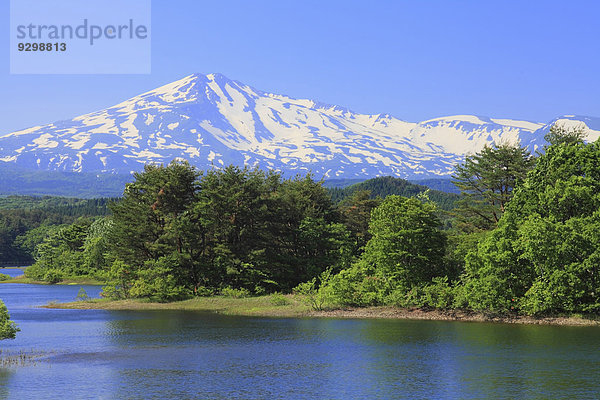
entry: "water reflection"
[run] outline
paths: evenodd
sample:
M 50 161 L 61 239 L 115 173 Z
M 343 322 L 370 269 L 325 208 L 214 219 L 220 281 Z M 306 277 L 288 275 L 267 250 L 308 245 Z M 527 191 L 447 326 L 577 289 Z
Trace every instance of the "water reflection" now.
M 0 368 L 0 399 L 7 399 L 10 393 L 9 388 L 10 377 L 14 372 L 12 369 Z

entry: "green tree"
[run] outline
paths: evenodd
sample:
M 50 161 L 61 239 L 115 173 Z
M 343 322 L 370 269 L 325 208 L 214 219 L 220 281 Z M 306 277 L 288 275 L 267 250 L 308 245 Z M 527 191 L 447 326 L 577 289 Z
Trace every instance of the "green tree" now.
M 16 333 L 20 330 L 14 322 L 14 321 L 10 320 L 10 316 L 7 309 L 6 305 L 0 300 L 0 340 L 5 339 L 13 339 L 16 337 Z
M 26 269 L 25 274 L 28 277 L 39 280 L 44 280 L 50 283 L 56 283 L 66 276 L 80 276 L 87 275 L 91 272 L 85 266 L 83 254 L 83 248 L 88 232 L 89 227 L 92 223 L 92 219 L 83 217 L 77 219 L 73 224 L 50 230 L 47 233 L 47 237 L 35 248 L 36 259 L 34 264 Z
M 372 236 L 368 243 L 361 258 L 361 262 L 373 266 L 377 276 L 393 282 L 395 286 L 408 290 L 413 286 L 421 285 L 430 281 L 433 277 L 442 275 L 444 271 L 444 256 L 446 240 L 445 235 L 439 230 L 440 222 L 435 215 L 435 206 L 430 203 L 423 203 L 413 198 L 407 198 L 391 195 L 384 200 L 381 205 L 373 210 L 369 230 Z
M 439 230 L 440 222 L 436 215 L 436 206 L 429 202 L 423 202 L 416 199 L 390 195 L 377 207 L 373 209 L 369 226 L 371 237 L 358 261 L 351 266 L 330 277 L 320 288 L 320 295 L 339 305 L 348 305 L 363 306 L 389 303 L 402 306 L 417 305 L 418 298 L 415 294 L 437 277 L 446 277 L 444 258 L 446 239 L 444 233 Z
M 104 217 L 96 220 L 90 225 L 82 247 L 82 256 L 83 268 L 88 275 L 93 275 L 99 277 L 103 277 L 109 270 L 114 257 L 111 253 L 111 245 L 109 241 L 113 224 L 111 217 Z
M 507 143 L 491 146 L 486 146 L 479 152 L 472 156 L 466 157 L 465 163 L 457 166 L 452 182 L 460 189 L 463 196 L 455 212 L 461 229 L 468 232 L 492 229 L 496 226 L 513 194 L 516 183 L 522 181 L 534 164 L 534 159 L 525 148 Z
M 137 273 L 145 269 L 148 262 L 156 262 L 162 258 L 166 257 L 181 263 L 171 267 L 177 285 L 184 285 L 189 278 L 191 267 L 185 262 L 190 260 L 189 256 L 184 256 L 184 244 L 187 240 L 185 231 L 181 229 L 183 219 L 194 204 L 197 187 L 197 171 L 186 162 L 173 162 L 167 166 L 146 165 L 143 172 L 135 174 L 135 181 L 126 186 L 123 197 L 119 202 L 110 205 L 113 215 L 109 238 L 113 257 L 128 266 L 128 278 L 137 279 Z M 123 294 L 129 294 L 130 290 L 124 290 Z M 174 254 L 182 256 L 170 257 Z
M 529 314 L 537 314 L 563 312 L 600 312 L 600 204 L 600 146 L 597 142 L 587 145 L 580 142 L 566 142 L 548 146 L 545 154 L 539 157 L 536 166 L 516 192 L 499 225 L 467 258 L 467 273 L 465 277 L 465 293 L 471 308 L 504 311 L 512 309 L 519 309 Z
M 371 237 L 368 231 L 372 210 L 381 204 L 382 198 L 370 199 L 371 192 L 367 190 L 358 190 L 341 202 L 338 207 L 340 213 L 344 224 L 348 230 L 354 242 L 353 253 L 356 257 L 361 254 L 366 244 Z
M 323 187 L 321 182 L 316 182 L 310 175 L 284 181 L 270 199 L 269 222 L 266 235 L 269 245 L 264 251 L 269 262 L 269 274 L 272 280 L 278 283 L 280 290 L 289 291 L 300 283 L 318 276 L 330 267 L 338 271 L 350 260 L 350 240 L 346 229 L 339 221 L 339 216 L 335 209 L 328 193 Z
M 309 176 L 284 181 L 278 173 L 231 166 L 219 170 L 215 169 L 199 174 L 187 164 L 173 163 L 166 167 L 148 166 L 126 189 L 122 200 L 111 206 L 114 213 L 110 229 L 111 279 L 104 292 L 114 297 L 154 297 L 162 301 L 196 293 L 228 288 L 256 293 L 290 290 L 302 281 L 315 277 L 331 266 L 339 268 L 349 257 L 349 237 L 325 189 Z M 94 251 L 95 242 L 89 239 L 84 245 L 85 259 L 102 259 L 103 252 Z
M 587 136 L 587 131 L 586 126 L 582 124 L 577 126 L 570 127 L 564 126 L 566 125 L 553 124 L 550 129 L 548 133 L 543 137 L 550 145 L 567 144 L 580 143 L 584 143 Z
M 194 278 L 197 286 L 230 286 L 236 288 L 242 287 L 251 291 L 262 290 L 273 284 L 269 275 L 269 265 L 265 249 L 269 246 L 268 226 L 270 222 L 271 198 L 281 184 L 279 175 L 272 172 L 266 173 L 258 169 L 240 168 L 232 165 L 221 170 L 212 170 L 203 174 L 200 180 L 197 199 L 189 219 L 191 232 L 188 236 L 199 238 L 190 244 L 196 254 L 194 258 L 199 260 Z
M 111 236 L 117 256 L 132 265 L 141 265 L 146 260 L 155 260 L 169 253 L 180 249 L 182 237 L 172 228 L 178 217 L 186 212 L 195 199 L 197 171 L 187 163 L 173 162 L 167 166 L 146 165 L 143 172 L 135 174 L 135 181 L 127 185 L 121 201 L 110 205 L 113 215 L 113 227 Z

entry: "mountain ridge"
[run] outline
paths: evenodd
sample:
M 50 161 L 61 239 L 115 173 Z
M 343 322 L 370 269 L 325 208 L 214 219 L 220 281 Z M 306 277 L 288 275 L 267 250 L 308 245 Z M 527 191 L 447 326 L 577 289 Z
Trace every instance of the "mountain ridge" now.
M 311 172 L 318 178 L 333 179 L 369 178 L 388 175 L 409 179 L 448 177 L 465 156 L 480 150 L 484 145 L 499 141 L 520 142 L 533 152 L 545 144 L 543 137 L 553 122 L 573 124 L 582 123 L 590 128 L 590 140 L 600 137 L 600 118 L 570 115 L 559 117 L 549 123 L 542 123 L 468 115 L 441 117 L 421 122 L 407 122 L 387 114 L 359 114 L 345 107 L 263 91 L 217 73 L 205 75 L 196 73 L 133 97 L 110 107 L 66 120 L 29 128 L 0 136 L 0 159 L 3 163 L 29 169 L 86 172 L 128 173 L 141 170 L 146 163 L 167 163 L 174 159 L 185 159 L 202 170 L 231 164 L 255 166 L 278 170 L 287 175 Z

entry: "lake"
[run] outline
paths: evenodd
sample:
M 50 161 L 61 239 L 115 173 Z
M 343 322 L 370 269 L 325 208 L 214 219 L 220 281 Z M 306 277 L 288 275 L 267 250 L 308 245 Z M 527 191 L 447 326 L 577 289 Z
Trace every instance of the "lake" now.
M 437 321 L 233 317 L 199 312 L 147 311 L 65 310 L 37 308 L 52 301 L 74 301 L 81 286 L 59 286 L 0 284 L 0 297 L 21 329 L 15 340 L 0 341 L 0 348 L 7 352 L 30 351 L 44 355 L 33 364 L 0 369 L 0 398 L 13 399 L 317 399 L 413 399 L 550 398 L 591 399 L 600 397 L 600 327 L 535 326 Z M 98 297 L 99 286 L 82 286 L 90 297 Z

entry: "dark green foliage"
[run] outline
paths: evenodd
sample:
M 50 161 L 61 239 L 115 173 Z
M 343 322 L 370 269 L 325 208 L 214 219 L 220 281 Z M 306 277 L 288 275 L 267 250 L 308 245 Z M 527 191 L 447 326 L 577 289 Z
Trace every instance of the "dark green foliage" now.
M 57 269 L 46 269 L 43 277 L 44 278 L 40 279 L 50 284 L 55 284 L 60 282 L 63 280 L 64 276 L 63 272 Z
M 103 296 L 115 299 L 125 299 L 130 297 L 130 290 L 136 278 L 135 272 L 132 267 L 117 259 L 111 265 L 107 275 L 108 284 L 103 287 Z
M 38 257 L 38 248 L 40 244 L 50 236 L 56 234 L 57 231 L 65 227 L 67 224 L 57 225 L 47 225 L 46 224 L 30 229 L 24 234 L 16 237 L 13 243 L 13 247 L 21 250 L 26 253 L 32 262 Z
M 342 217 L 343 222 L 350 234 L 354 242 L 353 255 L 357 256 L 361 254 L 366 244 L 371 237 L 369 230 L 369 226 L 372 210 L 378 206 L 382 200 L 380 197 L 373 199 L 370 196 L 370 192 L 366 190 L 354 191 L 351 196 L 346 198 L 338 205 L 338 209 Z
M 422 203 L 414 198 L 410 199 L 393 195 L 387 197 L 380 206 L 373 210 L 369 231 L 372 235 L 361 258 L 361 262 L 376 271 L 376 275 L 386 280 L 393 281 L 395 286 L 405 289 L 428 282 L 435 276 L 439 276 L 443 271 L 443 261 L 446 239 L 443 233 L 439 230 L 440 222 L 435 215 L 435 207 L 429 203 Z
M 12 196 L 0 197 L 0 210 L 9 209 L 31 210 L 36 209 L 40 209 L 49 214 L 56 214 L 62 216 L 78 217 L 83 216 L 109 215 L 108 204 L 114 199 L 110 198 L 82 199 L 61 197 L 39 196 L 20 196 L 10 195 Z
M 351 197 L 355 192 L 362 191 L 369 191 L 372 198 L 380 197 L 384 198 L 389 195 L 395 195 L 407 197 L 414 197 L 422 193 L 427 192 L 430 200 L 435 203 L 441 210 L 451 210 L 454 206 L 455 201 L 458 200 L 458 195 L 435 190 L 431 190 L 426 186 L 411 183 L 404 179 L 391 177 L 378 177 L 343 188 L 334 188 L 328 189 L 334 203 L 340 203 L 345 199 Z
M 162 166 L 147 165 L 142 173 L 135 173 L 135 181 L 126 186 L 123 197 L 120 202 L 110 205 L 113 213 L 113 227 L 111 233 L 111 239 L 117 257 L 130 265 L 139 267 L 144 264 L 145 260 L 157 260 L 161 257 L 171 254 L 174 250 L 181 251 L 183 238 L 179 229 L 174 229 L 180 218 L 191 206 L 194 200 L 197 174 L 188 164 L 178 163 L 173 163 L 166 167 Z
M 533 166 L 534 160 L 526 149 L 516 145 L 502 143 L 491 147 L 486 145 L 481 151 L 472 156 L 467 157 L 464 164 L 457 166 L 453 182 L 460 190 L 463 195 L 455 211 L 460 229 L 469 232 L 492 229 L 496 226 L 513 194 L 514 189 L 518 182 L 522 181 Z
M 316 276 L 329 267 L 339 267 L 345 262 L 349 262 L 350 252 L 349 248 L 350 242 L 348 234 L 344 226 L 338 222 L 338 216 L 326 191 L 319 183 L 313 181 L 311 176 L 304 178 L 298 178 L 291 180 L 283 181 L 279 189 L 274 193 L 272 206 L 271 210 L 277 213 L 270 218 L 271 223 L 267 231 L 270 237 L 269 241 L 274 244 L 266 250 L 273 262 L 272 279 L 277 282 L 285 282 L 285 286 L 279 288 L 286 291 L 290 290 L 299 283 Z
M 536 161 L 534 170 L 532 157 L 519 146 L 502 145 L 484 149 L 457 168 L 455 179 L 465 194 L 459 205 L 454 229 L 443 229 L 440 209 L 433 200 L 436 193 L 394 178 L 378 178 L 344 189 L 327 190 L 310 176 L 285 180 L 277 173 L 232 166 L 200 173 L 187 163 L 175 162 L 167 166 L 147 166 L 126 188 L 122 199 L 111 205 L 113 216 L 76 219 L 55 209 L 0 210 L 4 232 L 0 232 L 0 247 L 35 257 L 36 263 L 26 271 L 27 276 L 51 282 L 78 275 L 105 277 L 108 281 L 103 294 L 113 298 L 145 297 L 160 302 L 216 294 L 240 297 L 255 294 L 290 292 L 293 288 L 311 307 L 388 305 L 445 309 L 460 308 L 496 313 L 519 312 L 533 315 L 563 313 L 600 313 L 600 143 L 584 144 L 578 133 L 553 131 L 553 143 Z M 332 202 L 330 193 L 339 194 L 337 206 Z M 403 191 L 408 197 L 393 195 L 394 191 Z M 48 207 L 60 200 L 46 199 Z
M 111 281 L 114 291 L 123 297 L 132 296 L 143 297 L 155 293 L 160 300 L 165 300 L 183 296 L 184 291 L 180 290 L 194 272 L 190 264 L 190 254 L 185 245 L 196 238 L 187 238 L 183 220 L 190 211 L 195 199 L 197 173 L 189 164 L 174 162 L 167 166 L 147 165 L 142 173 L 135 173 L 135 181 L 127 185 L 122 200 L 111 205 L 113 216 L 111 227 L 107 234 L 114 258 L 118 260 L 112 264 Z M 128 282 L 121 287 L 123 279 Z
M 110 283 L 105 291 L 107 295 L 115 297 L 150 297 L 163 301 L 181 298 L 207 290 L 216 291 L 226 288 L 256 293 L 290 290 L 299 283 L 317 275 L 330 266 L 341 268 L 345 260 L 350 260 L 350 238 L 344 226 L 338 222 L 338 215 L 325 189 L 310 177 L 282 180 L 279 174 L 230 166 L 222 170 L 211 170 L 201 174 L 186 163 L 172 163 L 167 166 L 147 166 L 144 172 L 136 175 L 136 180 L 127 186 L 122 200 L 112 206 L 113 218 L 109 234 L 110 252 L 114 257 L 110 271 Z
M 343 188 L 362 182 L 366 180 L 366 179 L 355 178 L 352 178 L 348 179 L 328 179 L 323 181 L 323 187 L 328 188 L 326 189 L 337 188 Z
M 106 217 L 97 221 L 87 218 L 80 218 L 72 224 L 52 228 L 45 231 L 45 236 L 35 249 L 35 263 L 24 272 L 27 277 L 52 283 L 59 283 L 64 277 L 75 276 L 86 276 L 97 277 L 103 275 L 103 271 L 109 262 L 104 259 L 107 246 L 104 239 L 100 237 L 104 232 L 100 227 L 109 224 Z
M 185 284 L 181 276 L 183 266 L 176 255 L 170 256 L 162 256 L 157 260 L 147 260 L 142 267 L 137 269 L 135 278 L 129 290 L 129 296 L 134 297 L 146 297 L 156 301 L 164 302 L 184 299 L 191 296 L 191 290 Z
M 108 211 L 107 206 L 111 199 L 95 199 L 89 200 L 43 197 L 11 196 L 0 198 L 0 264 L 7 265 L 29 265 L 33 262 L 36 255 L 36 246 L 41 243 L 54 226 L 71 223 L 77 218 L 83 216 L 91 216 L 106 215 Z
M 93 275 L 97 277 L 102 277 L 114 260 L 114 256 L 113 245 L 110 241 L 110 236 L 113 226 L 113 221 L 112 217 L 105 217 L 94 220 L 87 230 L 87 234 L 84 240 L 83 245 L 80 249 L 83 253 L 82 255 L 83 261 L 83 269 L 89 275 Z
M 468 253 L 474 250 L 478 245 L 489 233 L 489 231 L 479 231 L 468 233 L 462 232 L 456 229 L 451 229 L 453 230 L 446 231 L 447 237 L 446 258 L 445 262 L 446 266 L 447 277 L 451 283 L 456 282 L 465 271 L 465 259 Z

